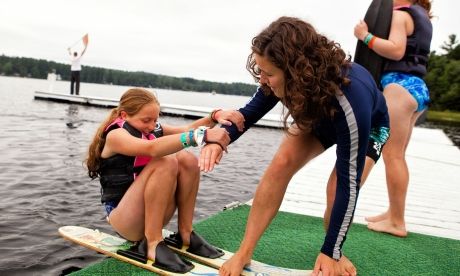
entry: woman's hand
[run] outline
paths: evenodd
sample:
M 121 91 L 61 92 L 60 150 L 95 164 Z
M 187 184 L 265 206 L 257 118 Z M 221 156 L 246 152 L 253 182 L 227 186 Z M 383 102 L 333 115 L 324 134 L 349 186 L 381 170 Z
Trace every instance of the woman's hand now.
M 208 144 L 219 144 L 223 151 L 227 152 L 227 147 L 230 142 L 230 137 L 227 131 L 223 128 L 215 128 L 209 129 L 209 127 L 206 131 L 204 142 Z
M 221 124 L 223 125 L 230 126 L 232 125 L 232 123 L 236 125 L 237 128 L 241 133 L 244 129 L 244 121 L 245 121 L 244 117 L 239 111 L 233 110 L 219 110 L 214 114 L 214 118 Z
M 314 276 L 322 275 L 323 276 L 334 276 L 338 274 L 337 266 L 337 262 L 333 259 L 326 255 L 322 253 L 320 253 L 317 258 L 315 264 L 314 269 L 311 275 Z
M 368 27 L 365 21 L 364 20 L 360 20 L 360 22 L 355 26 L 354 31 L 354 36 L 359 40 L 363 41 L 366 36 L 369 32 L 368 31 Z
M 206 145 L 202 147 L 200 154 L 199 161 L 199 166 L 201 171 L 208 172 L 212 171 L 215 165 L 219 163 L 223 155 L 223 149 L 220 145 L 213 143 L 209 144 L 206 144 Z

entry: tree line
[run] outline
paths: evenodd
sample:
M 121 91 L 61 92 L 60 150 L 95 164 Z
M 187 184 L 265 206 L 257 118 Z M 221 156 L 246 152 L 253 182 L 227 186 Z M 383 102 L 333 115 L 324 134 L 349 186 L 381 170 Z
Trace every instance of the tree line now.
M 81 75 L 81 82 L 148 87 L 152 87 L 164 89 L 170 89 L 187 91 L 210 92 L 214 91 L 221 94 L 241 95 L 250 96 L 255 92 L 257 86 L 243 83 L 222 83 L 199 80 L 191 78 L 181 78 L 155 74 L 144 72 L 133 72 L 88 66 L 84 66 Z M 452 34 L 441 48 L 446 52 L 443 54 L 439 54 L 434 51 L 430 53 L 428 65 L 428 72 L 425 78 L 427 84 L 430 91 L 431 103 L 430 109 L 443 111 L 447 110 L 460 112 L 460 46 L 457 40 L 456 35 Z M 46 79 L 49 72 L 54 72 L 60 75 L 63 80 L 70 80 L 70 65 L 46 60 L 21 57 L 9 57 L 1 54 L 0 59 L 0 75 L 26 77 Z
M 134 72 L 96 67 L 88 66 L 84 66 L 80 74 L 81 82 L 130 86 L 149 87 L 187 91 L 206 92 L 215 92 L 221 94 L 242 95 L 249 96 L 253 95 L 256 90 L 256 85 L 236 82 L 232 83 L 223 83 L 200 80 L 189 78 L 180 78 L 144 72 Z M 12 57 L 0 55 L 0 75 L 26 77 L 42 79 L 46 79 L 49 73 L 53 72 L 60 75 L 61 79 L 70 81 L 70 65 L 46 60 L 22 57 Z
M 447 53 L 439 55 L 435 52 L 431 52 L 428 64 L 428 72 L 425 79 L 430 92 L 431 103 L 430 110 L 446 111 L 444 110 L 460 112 L 460 46 L 457 40 L 456 35 L 452 34 L 441 48 Z

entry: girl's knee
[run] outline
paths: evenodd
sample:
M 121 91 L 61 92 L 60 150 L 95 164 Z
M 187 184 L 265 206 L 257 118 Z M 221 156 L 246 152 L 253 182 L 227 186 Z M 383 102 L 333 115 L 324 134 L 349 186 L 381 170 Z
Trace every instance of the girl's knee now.
M 160 171 L 163 173 L 170 173 L 176 175 L 177 175 L 179 168 L 178 160 L 176 159 L 174 155 L 169 155 L 157 159 L 155 160 L 153 165 L 154 169 L 154 171 Z
M 183 168 L 188 171 L 199 171 L 198 162 L 198 161 L 197 157 L 193 154 L 187 151 L 184 151 L 184 150 L 176 154 L 177 160 L 178 160 L 178 164 L 180 168 Z

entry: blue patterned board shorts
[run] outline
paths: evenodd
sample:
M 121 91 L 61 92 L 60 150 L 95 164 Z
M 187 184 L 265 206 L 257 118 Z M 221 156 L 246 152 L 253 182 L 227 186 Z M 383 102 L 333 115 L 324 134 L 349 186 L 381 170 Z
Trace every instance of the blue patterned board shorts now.
M 400 85 L 406 89 L 416 100 L 418 105 L 417 112 L 424 111 L 422 110 L 426 109 L 430 101 L 429 91 L 424 81 L 420 78 L 414 75 L 405 73 L 397 72 L 390 72 L 382 75 L 381 82 L 382 87 L 385 88 L 388 84 L 395 83 Z

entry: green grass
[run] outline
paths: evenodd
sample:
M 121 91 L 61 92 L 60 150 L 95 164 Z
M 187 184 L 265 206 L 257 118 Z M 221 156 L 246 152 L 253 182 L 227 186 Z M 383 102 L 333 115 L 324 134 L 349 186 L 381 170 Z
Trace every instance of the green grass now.
M 350 230 L 344 248 L 344 253 L 356 265 L 359 275 L 460 275 L 460 241 L 413 233 L 409 233 L 408 238 L 397 238 L 390 235 L 369 231 L 365 225 L 354 224 Z M 321 218 L 293 214 L 280 212 L 260 240 L 254 254 L 254 259 L 263 262 L 278 266 L 300 269 L 312 269 L 316 258 L 324 239 L 324 232 Z M 247 205 L 235 209 L 222 212 L 210 218 L 195 224 L 195 230 L 215 245 L 230 251 L 235 251 L 238 247 L 243 236 L 249 209 Z M 71 275 L 152 275 L 146 271 L 131 265 L 109 258 L 98 264 L 90 266 Z
M 434 121 L 460 124 L 460 112 L 442 111 L 431 111 L 429 110 L 427 114 L 427 119 L 430 121 Z

